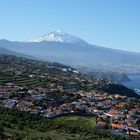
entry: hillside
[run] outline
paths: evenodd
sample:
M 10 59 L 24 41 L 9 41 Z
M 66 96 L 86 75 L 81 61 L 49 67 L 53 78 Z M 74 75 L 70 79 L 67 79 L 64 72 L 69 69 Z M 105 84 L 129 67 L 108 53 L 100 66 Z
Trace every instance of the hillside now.
M 8 54 L 6 55 L 10 54 L 8 55 L 12 54 L 10 55 L 15 55 L 17 54 L 13 52 L 3 48 L 0 48 L 0 54 Z
M 100 132 L 95 129 L 95 124 L 96 118 L 91 116 L 87 116 L 73 115 L 63 116 L 56 118 L 52 119 L 52 120 L 40 117 L 35 115 L 31 115 L 27 113 L 20 112 L 15 110 L 11 110 L 3 108 L 0 107 L 0 114 L 1 112 L 0 119 L 0 139 L 8 139 L 12 140 L 14 139 L 18 140 L 18 139 L 22 140 L 26 140 L 26 139 L 30 140 L 34 139 L 43 140 L 71 140 L 85 140 L 94 139 L 101 140 L 99 139 L 106 140 L 112 140 L 116 138 L 117 140 L 117 137 L 112 137 L 108 135 L 106 131 L 100 131 Z M 124 140 L 122 139 L 120 138 L 120 140 Z
M 62 64 L 50 62 L 46 62 L 35 60 L 9 55 L 3 54 L 5 55 L 0 55 L 0 139 L 8 139 L 6 138 L 15 139 L 40 139 L 44 140 L 46 139 L 53 140 L 58 139 L 69 140 L 77 140 L 100 139 L 118 139 L 117 135 L 112 133 L 115 131 L 110 129 L 111 122 L 107 119 L 103 120 L 105 127 L 102 128 L 98 127 L 98 123 L 97 119 L 106 114 L 113 109 L 115 109 L 119 117 L 123 117 L 127 120 L 126 116 L 129 115 L 129 111 L 136 109 L 139 113 L 139 96 L 135 93 L 122 85 L 117 84 L 110 81 L 97 79 L 84 75 L 80 73 L 76 70 L 68 66 Z M 126 133 L 123 137 L 131 137 Z M 136 123 L 131 129 L 137 128 Z M 138 119 L 138 114 L 135 114 L 135 118 Z M 123 106 L 119 106 L 118 104 L 123 104 Z M 137 132 L 139 138 L 139 131 L 138 133 Z M 120 133 L 124 133 L 123 131 Z
M 111 81 L 120 83 L 130 81 L 130 80 L 126 74 L 124 73 L 115 72 L 109 71 L 104 71 L 100 70 L 90 69 L 83 67 L 85 68 L 81 67 L 81 69 L 79 66 L 78 70 L 83 73 L 85 74 L 96 78 L 110 80 Z
M 11 50 L 0 47 L 0 55 L 13 55 L 18 57 L 22 57 L 30 59 L 37 59 L 37 58 L 29 56 L 30 55 L 26 55 L 22 53 L 19 53 L 15 51 L 11 51 Z
M 84 90 L 90 91 L 91 90 L 98 90 L 102 91 L 106 90 L 112 93 L 120 94 L 125 95 L 129 97 L 133 97 L 131 96 L 137 97 L 137 95 L 132 91 L 120 85 L 115 84 L 109 81 L 103 80 L 99 80 L 94 78 L 88 77 L 79 73 L 78 71 L 68 66 L 63 65 L 58 63 L 42 62 L 43 61 L 34 60 L 7 55 L 0 55 L 0 67 L 1 65 L 0 74 L 1 72 L 0 79 L 1 85 L 7 86 L 6 85 L 6 84 L 11 83 L 15 84 L 15 85 L 28 87 L 32 88 L 36 86 L 36 88 L 39 87 L 45 87 L 50 89 L 51 90 L 51 86 L 48 85 L 53 85 L 52 88 L 56 89 L 56 90 L 60 91 L 60 88 L 63 92 L 67 92 L 70 90 L 77 92 L 77 91 Z M 120 87 L 121 89 L 120 91 L 119 88 L 118 88 L 114 91 L 113 91 L 107 88 L 109 87 L 111 88 L 112 86 L 115 87 Z

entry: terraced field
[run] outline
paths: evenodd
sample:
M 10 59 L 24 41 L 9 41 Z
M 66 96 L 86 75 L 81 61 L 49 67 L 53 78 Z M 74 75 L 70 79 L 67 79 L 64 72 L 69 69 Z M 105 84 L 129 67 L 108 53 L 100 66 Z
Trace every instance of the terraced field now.
M 3 86 L 9 83 L 12 83 L 18 86 L 22 86 L 33 87 L 39 85 L 40 85 L 40 83 L 39 79 L 35 78 L 26 77 L 18 76 L 13 76 L 9 74 L 1 73 L 0 74 L 0 85 L 4 85 Z

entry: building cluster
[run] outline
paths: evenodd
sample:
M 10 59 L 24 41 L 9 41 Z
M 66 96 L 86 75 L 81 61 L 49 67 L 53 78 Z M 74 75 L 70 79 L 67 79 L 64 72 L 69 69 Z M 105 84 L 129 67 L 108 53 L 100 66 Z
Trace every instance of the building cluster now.
M 107 93 L 99 93 L 95 91 L 94 90 L 89 92 L 81 91 L 76 92 L 72 94 L 67 94 L 62 96 L 56 100 L 55 101 L 52 97 L 53 91 L 46 91 L 48 90 L 42 88 L 35 90 L 34 89 L 30 90 L 25 90 L 21 89 L 17 90 L 17 93 L 21 95 L 17 97 L 17 94 L 12 93 L 7 90 L 9 89 L 0 88 L 0 106 L 8 108 L 14 108 L 18 110 L 28 112 L 32 114 L 36 114 L 40 115 L 44 117 L 51 118 L 61 115 L 70 114 L 78 114 L 91 115 L 96 116 L 96 127 L 99 129 L 104 129 L 108 130 L 114 135 L 120 135 L 128 137 L 129 136 L 140 136 L 140 104 L 135 101 L 135 99 L 131 98 L 127 98 L 126 96 L 116 95 L 111 95 Z M 68 101 L 67 98 L 71 98 L 71 101 Z M 26 96 L 24 95 L 22 94 L 26 94 Z

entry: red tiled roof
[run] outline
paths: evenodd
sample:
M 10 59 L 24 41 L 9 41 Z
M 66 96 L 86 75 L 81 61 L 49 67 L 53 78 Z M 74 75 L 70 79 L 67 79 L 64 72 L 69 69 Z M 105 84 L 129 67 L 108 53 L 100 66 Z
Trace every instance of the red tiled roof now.
M 119 115 L 118 111 L 116 110 L 111 110 L 107 113 L 113 116 Z
M 123 129 L 125 126 L 126 125 L 120 124 L 112 124 L 112 128 L 119 129 Z

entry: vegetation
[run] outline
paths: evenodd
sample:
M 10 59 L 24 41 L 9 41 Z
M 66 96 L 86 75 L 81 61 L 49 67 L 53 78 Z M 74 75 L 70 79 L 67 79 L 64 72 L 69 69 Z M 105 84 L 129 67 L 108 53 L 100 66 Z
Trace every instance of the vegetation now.
M 117 138 L 111 137 L 103 133 L 96 131 L 95 126 L 95 117 L 85 116 L 79 116 L 75 115 L 67 116 L 63 116 L 52 119 L 43 118 L 37 115 L 32 115 L 28 113 L 22 112 L 12 109 L 0 108 L 0 139 L 5 139 L 9 138 L 12 140 L 32 140 L 36 139 L 41 140 L 80 140 L 99 139 L 103 140 L 108 139 L 108 140 L 115 139 L 119 139 Z

